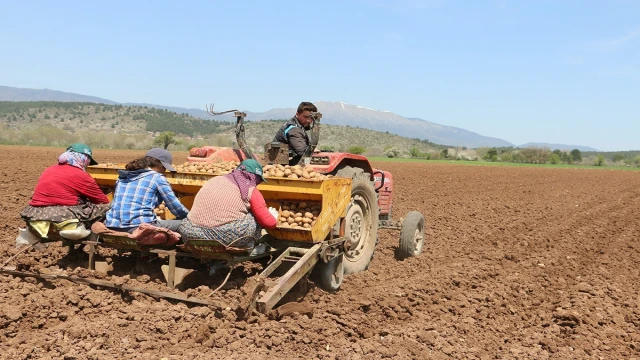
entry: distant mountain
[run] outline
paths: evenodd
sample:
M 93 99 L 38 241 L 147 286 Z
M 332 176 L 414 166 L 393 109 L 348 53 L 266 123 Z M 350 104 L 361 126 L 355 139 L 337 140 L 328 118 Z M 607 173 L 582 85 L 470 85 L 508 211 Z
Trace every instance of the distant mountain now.
M 530 142 L 522 145 L 517 146 L 520 148 L 535 147 L 541 148 L 545 147 L 554 150 L 558 149 L 559 150 L 566 150 L 571 151 L 569 150 L 577 149 L 581 151 L 588 151 L 597 152 L 601 151 L 591 147 L 586 146 L 574 145 L 559 144 L 543 143 Z
M 71 102 L 82 102 L 101 103 L 113 105 L 118 103 L 113 101 L 91 96 L 46 89 L 31 89 L 0 86 L 0 101 L 48 101 Z
M 323 115 L 322 122 L 327 124 L 340 125 L 346 125 L 396 134 L 411 138 L 426 139 L 433 143 L 454 146 L 465 146 L 471 148 L 489 146 L 515 146 L 504 140 L 485 136 L 463 129 L 439 124 L 416 118 L 407 118 L 391 112 L 372 109 L 340 102 L 329 102 L 319 101 L 314 103 Z M 247 119 L 252 120 L 275 119 L 283 119 L 292 117 L 297 109 L 291 108 L 277 108 L 261 113 L 247 113 Z
M 326 124 L 341 125 L 346 125 L 395 134 L 411 138 L 416 138 L 438 144 L 454 146 L 465 146 L 470 148 L 483 147 L 510 147 L 515 145 L 504 140 L 486 136 L 460 128 L 443 125 L 417 118 L 407 118 L 391 112 L 372 109 L 340 102 L 328 102 L 320 101 L 315 103 L 319 110 L 323 115 L 322 122 Z M 45 89 L 29 89 L 0 86 L 0 101 L 40 101 L 85 102 L 144 106 L 168 110 L 181 114 L 185 113 L 194 117 L 209 120 L 234 121 L 233 113 L 214 117 L 207 114 L 204 109 L 190 109 L 152 104 L 136 103 L 119 103 L 109 100 L 96 97 Z M 277 108 L 262 112 L 253 112 L 241 109 L 247 113 L 247 120 L 287 119 L 295 115 L 295 108 Z M 581 146 L 571 146 L 571 148 L 588 149 L 592 148 Z M 231 110 L 215 108 L 216 111 Z

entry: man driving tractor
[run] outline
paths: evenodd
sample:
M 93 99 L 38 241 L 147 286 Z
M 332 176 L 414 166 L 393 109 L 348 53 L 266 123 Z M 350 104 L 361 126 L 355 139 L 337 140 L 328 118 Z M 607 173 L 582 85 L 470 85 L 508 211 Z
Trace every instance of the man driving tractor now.
M 310 102 L 301 102 L 298 107 L 295 116 L 285 123 L 276 134 L 273 141 L 288 144 L 289 148 L 290 160 L 289 164 L 294 165 L 298 164 L 302 158 L 310 149 L 311 143 L 306 131 L 310 130 L 313 123 L 313 113 L 318 111 L 316 106 Z

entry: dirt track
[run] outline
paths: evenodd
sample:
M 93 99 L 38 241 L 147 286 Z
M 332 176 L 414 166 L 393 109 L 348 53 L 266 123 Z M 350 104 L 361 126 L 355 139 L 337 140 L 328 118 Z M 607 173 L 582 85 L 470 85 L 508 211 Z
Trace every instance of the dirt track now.
M 139 294 L 125 294 L 62 282 L 45 282 L 0 275 L 0 359 L 51 358 L 80 359 L 225 358 L 238 359 L 281 358 L 357 359 L 492 358 L 640 358 L 639 262 L 640 172 L 392 163 L 376 164 L 394 174 L 397 192 L 393 207 L 396 218 L 410 210 L 421 210 L 427 221 L 427 242 L 421 256 L 400 262 L 394 258 L 398 232 L 383 229 L 370 270 L 346 278 L 339 293 L 329 294 L 306 282 L 295 291 L 299 297 L 266 317 L 253 317 L 239 323 L 231 310 L 242 297 L 240 288 L 245 278 L 260 271 L 260 264 L 238 270 L 216 299 L 227 303 L 230 309 L 221 311 L 158 300 Z M 60 149 L 0 147 L 3 154 L 0 173 L 1 208 L 3 212 L 0 249 L 0 263 L 14 253 L 20 209 L 27 203 L 40 172 L 54 161 Z M 85 272 L 73 269 L 86 265 L 86 254 L 70 256 L 57 244 L 42 253 L 32 252 L 18 259 L 22 267 L 34 271 L 47 267 L 81 275 Z M 146 265 L 147 274 L 131 272 L 134 263 L 126 257 L 102 252 L 119 264 L 117 275 L 105 278 L 153 288 L 163 288 L 158 261 Z M 189 294 L 204 296 L 222 281 L 222 276 L 191 280 Z M 143 153 L 97 150 L 96 157 L 102 162 L 128 160 Z M 182 153 L 175 162 L 185 160 Z

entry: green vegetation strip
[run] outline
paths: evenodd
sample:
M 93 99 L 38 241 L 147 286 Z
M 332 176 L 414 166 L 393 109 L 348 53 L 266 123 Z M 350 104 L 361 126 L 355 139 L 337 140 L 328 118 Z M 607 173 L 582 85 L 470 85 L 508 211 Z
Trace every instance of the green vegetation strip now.
M 426 160 L 422 159 L 400 158 L 373 157 L 368 159 L 373 162 L 411 162 L 431 164 L 439 164 L 481 166 L 500 166 L 523 167 L 551 168 L 558 169 L 586 169 L 609 170 L 631 170 L 635 171 L 640 170 L 640 167 L 628 166 L 600 166 L 557 164 L 541 164 L 521 163 L 499 162 L 475 161 L 449 160 Z

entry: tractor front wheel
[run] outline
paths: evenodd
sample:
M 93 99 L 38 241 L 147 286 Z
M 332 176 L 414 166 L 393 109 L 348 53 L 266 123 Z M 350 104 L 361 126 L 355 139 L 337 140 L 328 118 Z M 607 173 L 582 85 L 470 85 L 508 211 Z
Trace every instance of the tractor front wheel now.
M 419 211 L 412 211 L 407 214 L 404 220 L 401 227 L 400 242 L 398 250 L 398 257 L 402 260 L 411 257 L 419 255 L 422 250 L 424 242 L 424 217 Z

